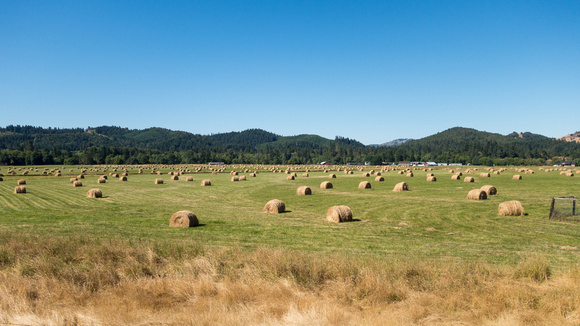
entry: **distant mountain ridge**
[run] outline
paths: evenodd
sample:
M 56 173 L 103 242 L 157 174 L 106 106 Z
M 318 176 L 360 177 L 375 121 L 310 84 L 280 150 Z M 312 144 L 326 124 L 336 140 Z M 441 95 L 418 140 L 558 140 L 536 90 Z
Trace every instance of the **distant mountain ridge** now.
M 368 162 L 379 165 L 383 162 L 420 161 L 449 162 L 479 164 L 544 164 L 553 158 L 561 157 L 580 160 L 580 142 L 568 142 L 527 132 L 515 132 L 505 135 L 460 127 L 456 127 L 419 139 L 399 139 L 380 145 L 364 145 L 356 140 L 338 136 L 334 140 L 311 134 L 284 136 L 260 129 L 250 129 L 242 131 L 203 135 L 154 127 L 141 130 L 112 126 L 62 129 L 12 125 L 0 129 L 0 164 L 48 164 L 62 162 L 90 164 L 151 163 L 200 163 L 218 160 L 223 162 L 278 164 L 304 164 L 324 161 L 339 164 L 350 162 Z

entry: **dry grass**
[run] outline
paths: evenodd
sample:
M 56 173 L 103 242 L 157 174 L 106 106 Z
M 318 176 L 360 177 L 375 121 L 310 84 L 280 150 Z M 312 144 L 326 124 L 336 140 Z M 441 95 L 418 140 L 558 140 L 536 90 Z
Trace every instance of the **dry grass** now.
M 0 234 L 0 323 L 28 325 L 184 325 L 467 325 L 577 325 L 580 321 L 580 272 L 579 268 L 553 273 L 544 257 L 525 257 L 515 266 L 500 266 L 483 263 L 454 263 L 399 260 L 395 258 L 377 260 L 335 255 L 328 256 L 275 249 L 206 249 L 197 243 L 164 244 L 115 242 L 77 238 L 36 238 L 13 234 Z

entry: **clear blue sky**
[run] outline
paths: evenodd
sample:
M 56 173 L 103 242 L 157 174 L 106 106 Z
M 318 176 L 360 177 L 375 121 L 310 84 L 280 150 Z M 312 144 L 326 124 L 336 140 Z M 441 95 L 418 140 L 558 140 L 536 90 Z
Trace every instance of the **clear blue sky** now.
M 580 1 L 187 1 L 57 1 L 0 0 L 0 126 L 14 124 L 50 127 L 81 127 L 111 125 L 140 129 L 154 126 L 205 134 L 260 128 L 286 136 L 308 133 L 333 138 L 337 135 L 356 139 L 366 144 L 381 143 L 397 138 L 420 138 L 457 126 L 505 134 L 515 131 L 528 131 L 556 138 L 580 129 Z

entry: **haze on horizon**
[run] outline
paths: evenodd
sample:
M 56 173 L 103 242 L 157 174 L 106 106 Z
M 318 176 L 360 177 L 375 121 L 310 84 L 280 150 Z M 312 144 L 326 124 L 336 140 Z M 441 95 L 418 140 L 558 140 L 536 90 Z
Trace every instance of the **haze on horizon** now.
M 514 131 L 527 131 L 551 137 L 560 137 L 580 130 L 578 115 L 580 99 L 580 1 L 487 1 L 483 2 L 307 1 L 280 2 L 266 1 L 182 1 L 160 2 L 130 1 L 2 1 L 0 5 L 0 106 L 2 125 L 28 125 L 65 128 L 110 125 L 139 129 L 159 127 L 201 134 L 208 134 L 258 128 L 283 135 L 316 134 L 331 139 L 338 135 L 355 139 L 365 144 L 378 144 L 399 138 L 421 138 L 457 126 L 504 134 Z

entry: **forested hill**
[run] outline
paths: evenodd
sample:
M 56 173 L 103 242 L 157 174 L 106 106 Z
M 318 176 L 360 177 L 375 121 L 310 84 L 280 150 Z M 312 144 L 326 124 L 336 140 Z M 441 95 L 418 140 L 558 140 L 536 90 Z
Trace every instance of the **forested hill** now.
M 443 163 L 500 164 L 544 164 L 563 159 L 580 161 L 580 143 L 567 142 L 529 133 L 513 133 L 504 135 L 457 127 L 423 138 L 392 147 L 374 146 L 365 146 L 356 140 L 337 136 L 332 140 L 316 135 L 283 136 L 259 129 L 204 135 L 161 128 L 151 128 L 140 130 L 111 126 L 66 129 L 25 126 L 8 126 L 0 129 L 0 164 L 16 165 L 69 164 L 149 164 L 206 163 L 210 161 L 222 161 L 226 163 L 309 164 L 325 161 L 335 164 L 344 164 L 351 162 L 378 164 L 385 162 L 412 161 L 431 161 Z
M 255 147 L 262 144 L 276 141 L 281 136 L 259 129 L 250 129 L 245 131 L 224 133 L 204 136 L 181 131 L 174 131 L 162 128 L 150 128 L 142 130 L 133 130 L 125 128 L 110 126 L 104 126 L 84 129 L 80 128 L 69 129 L 43 128 L 28 126 L 9 126 L 0 130 L 0 149 L 20 149 L 25 148 L 46 149 L 56 149 L 76 151 L 95 146 L 120 147 L 133 147 L 145 149 L 154 149 L 162 151 L 174 151 L 189 150 L 204 147 L 229 148 L 242 150 Z
M 478 162 L 482 159 L 486 160 L 496 158 L 531 158 L 548 160 L 556 156 L 580 157 L 580 146 L 574 146 L 569 143 L 540 135 L 529 133 L 513 133 L 505 135 L 480 131 L 468 128 L 456 127 L 421 139 L 408 142 L 397 147 L 397 149 L 414 155 L 426 160 L 441 162 Z

